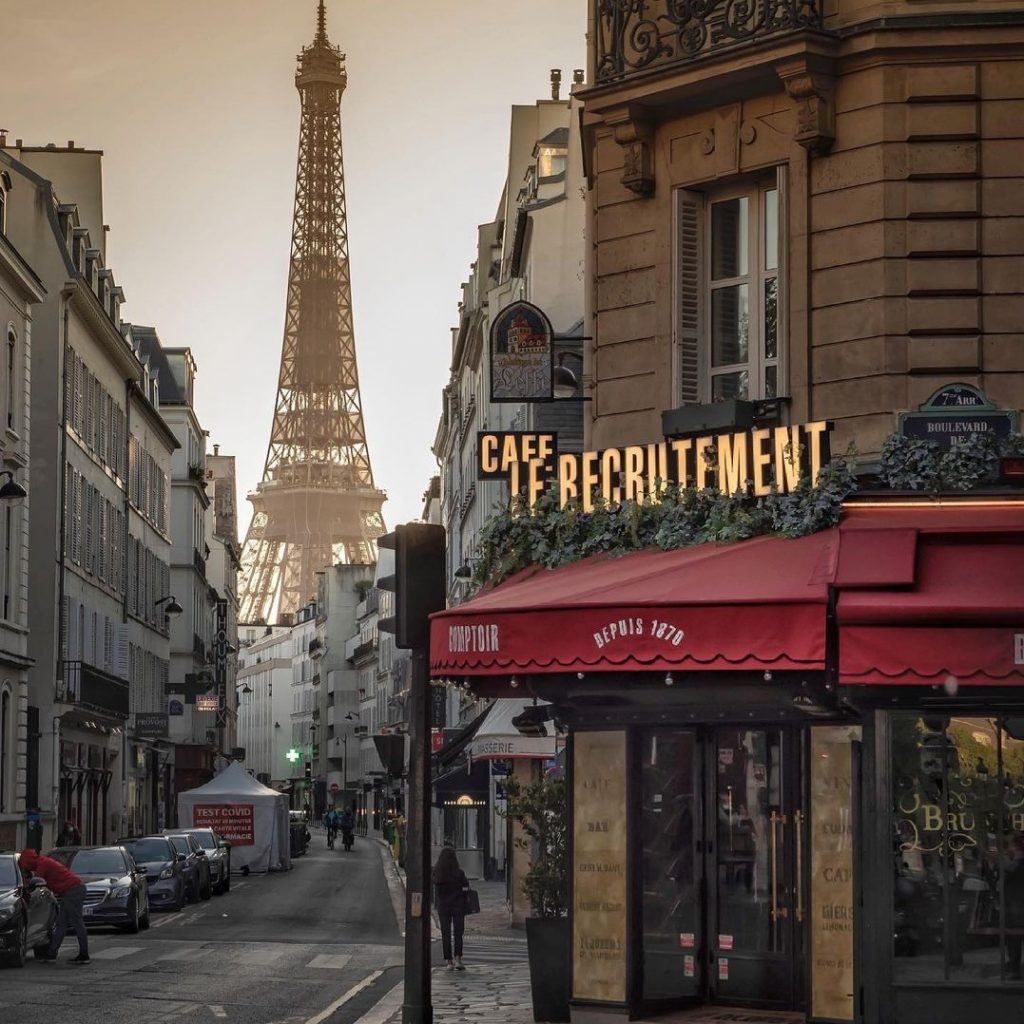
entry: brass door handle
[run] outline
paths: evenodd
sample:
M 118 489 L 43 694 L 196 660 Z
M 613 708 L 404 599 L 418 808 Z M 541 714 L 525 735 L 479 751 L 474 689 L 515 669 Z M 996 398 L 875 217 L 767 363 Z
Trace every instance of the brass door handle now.
M 780 825 L 785 827 L 786 821 L 786 816 L 773 810 L 770 815 L 771 835 L 770 857 L 771 861 L 771 911 L 770 916 L 772 921 L 788 917 L 788 908 L 779 906 L 778 899 L 778 875 L 777 871 L 778 849 L 778 830 Z
M 796 876 L 795 880 L 796 896 L 796 919 L 799 923 L 804 921 L 803 890 L 803 829 L 804 815 L 801 810 L 795 810 L 794 815 L 795 841 L 796 847 Z

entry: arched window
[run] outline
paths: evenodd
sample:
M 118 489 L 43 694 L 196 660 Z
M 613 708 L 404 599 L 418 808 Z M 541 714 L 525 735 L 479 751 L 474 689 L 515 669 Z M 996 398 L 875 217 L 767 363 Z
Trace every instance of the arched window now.
M 0 813 L 9 812 L 12 803 L 8 794 L 9 781 L 13 775 L 13 767 L 10 763 L 14 745 L 11 738 L 12 722 L 11 695 L 9 689 L 4 688 L 0 693 Z

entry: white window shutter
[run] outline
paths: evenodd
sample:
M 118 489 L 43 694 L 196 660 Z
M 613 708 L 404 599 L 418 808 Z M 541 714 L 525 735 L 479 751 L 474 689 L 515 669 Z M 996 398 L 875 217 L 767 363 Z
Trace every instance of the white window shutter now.
M 703 359 L 701 350 L 704 277 L 702 256 L 703 246 L 704 197 L 699 193 L 680 189 L 677 195 L 677 234 L 676 257 L 678 379 L 680 404 L 690 404 L 700 402 L 704 396 L 701 381 Z
M 115 668 L 115 648 L 114 623 L 108 617 L 104 617 L 104 670 L 108 672 L 113 672 Z

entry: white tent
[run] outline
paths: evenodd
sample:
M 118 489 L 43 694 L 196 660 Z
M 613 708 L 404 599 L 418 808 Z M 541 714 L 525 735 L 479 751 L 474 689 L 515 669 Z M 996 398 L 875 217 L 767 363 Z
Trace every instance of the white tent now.
M 211 827 L 231 843 L 231 864 L 233 872 L 245 866 L 254 871 L 285 870 L 291 868 L 288 802 L 284 795 L 257 782 L 238 762 L 233 763 L 205 785 L 178 794 L 179 824 L 183 827 Z

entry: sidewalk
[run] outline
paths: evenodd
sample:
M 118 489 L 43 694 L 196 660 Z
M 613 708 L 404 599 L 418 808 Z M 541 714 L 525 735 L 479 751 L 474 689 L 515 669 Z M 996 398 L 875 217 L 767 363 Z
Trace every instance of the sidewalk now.
M 465 972 L 449 971 L 444 967 L 432 970 L 432 1000 L 435 1024 L 500 1024 L 532 1024 L 533 1020 L 526 946 L 525 929 L 512 929 L 507 904 L 505 883 L 476 880 L 470 883 L 480 897 L 481 913 L 466 917 L 464 952 Z M 391 998 L 396 1011 L 385 1018 L 372 1010 L 363 1020 L 368 1024 L 401 1024 L 400 986 Z M 435 942 L 441 938 L 435 913 L 432 931 Z M 404 871 L 395 866 L 404 888 Z

